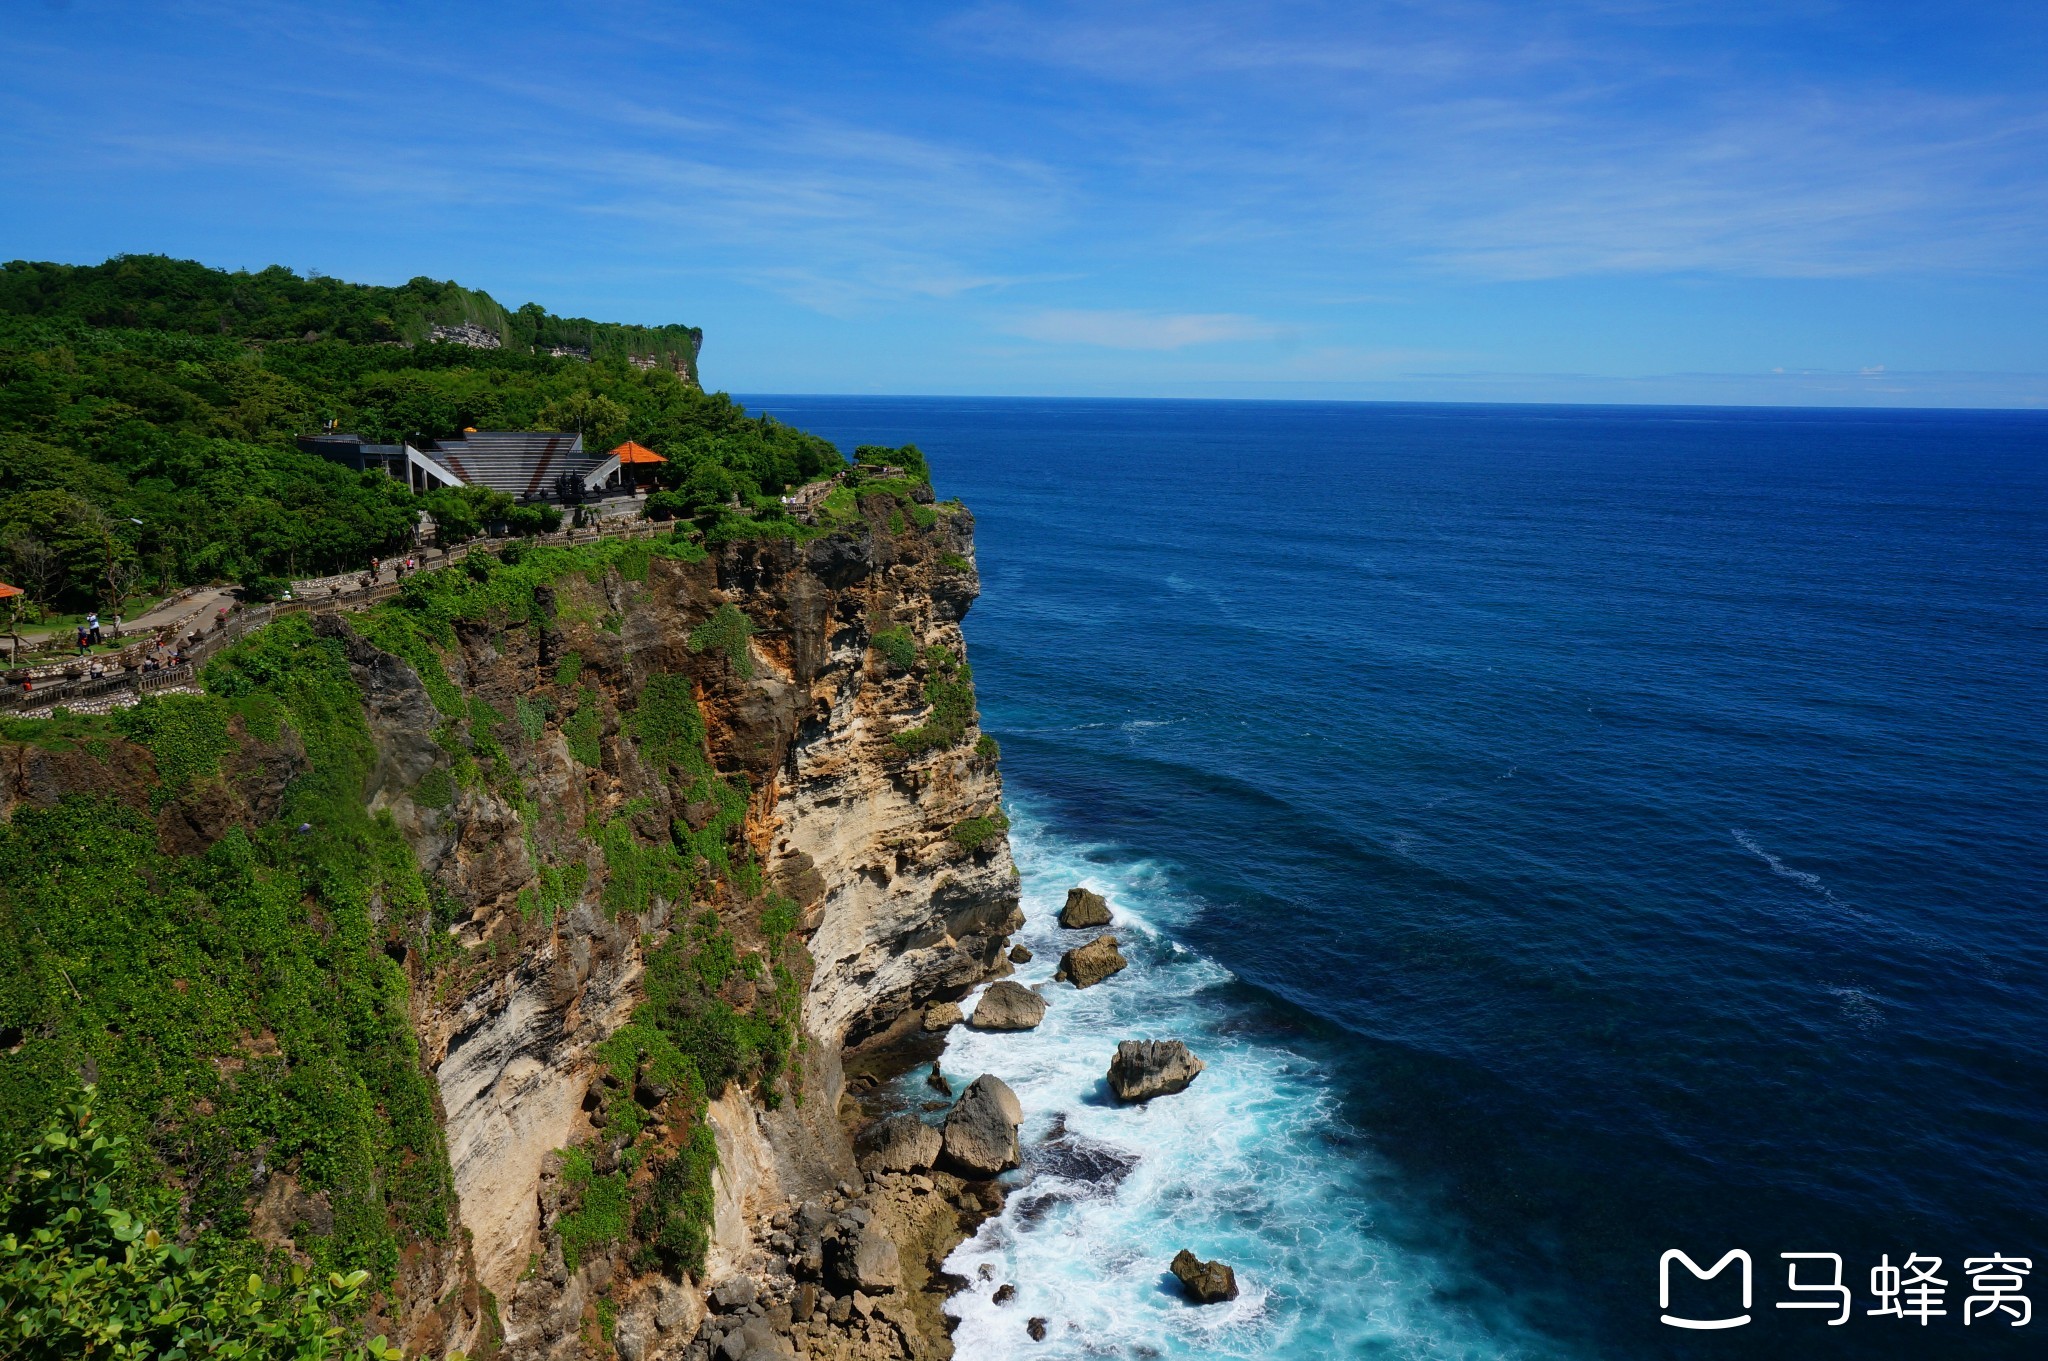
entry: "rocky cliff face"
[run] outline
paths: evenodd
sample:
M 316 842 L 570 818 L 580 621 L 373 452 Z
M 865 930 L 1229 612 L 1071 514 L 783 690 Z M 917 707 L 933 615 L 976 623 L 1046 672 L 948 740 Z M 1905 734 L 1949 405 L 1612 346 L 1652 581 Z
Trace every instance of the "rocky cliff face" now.
M 448 1148 L 479 1283 L 494 1296 L 509 1355 L 579 1355 L 600 1296 L 623 1322 L 628 1350 L 648 1357 L 682 1353 L 704 1308 L 697 1292 L 749 1267 L 765 1269 L 762 1222 L 856 1174 L 839 1114 L 841 1048 L 903 1026 L 930 1000 L 957 997 L 996 968 L 1016 911 L 1015 873 L 1000 829 L 968 848 L 952 829 L 997 812 L 1000 776 L 973 723 L 922 752 L 896 740 L 932 719 L 923 658 L 966 655 L 959 623 L 977 593 L 969 513 L 945 507 L 932 527 L 891 529 L 891 506 L 878 502 L 865 530 L 799 546 L 783 540 L 732 545 L 701 564 L 651 560 L 645 581 L 569 579 L 557 585 L 549 624 L 465 631 L 448 676 L 465 695 L 503 712 L 552 690 L 558 713 L 597 697 L 602 764 L 585 766 L 557 726 L 532 745 L 525 810 L 486 790 L 463 791 L 448 809 L 423 808 L 416 792 L 438 757 L 435 710 L 411 669 L 359 642 L 353 645 L 383 759 L 372 803 L 392 809 L 427 869 L 461 896 L 466 960 L 441 976 L 419 1022 L 445 1107 Z M 750 789 L 742 832 L 772 887 L 795 905 L 811 968 L 801 994 L 798 1092 L 774 1109 L 737 1084 L 708 1107 L 719 1158 L 710 1253 L 694 1291 L 606 1256 L 571 1271 L 559 1235 L 558 1148 L 605 1143 L 593 1120 L 596 1046 L 623 1024 L 639 999 L 643 959 L 685 909 L 656 895 L 640 912 L 606 911 L 607 867 L 588 830 L 624 813 L 644 841 L 707 818 L 674 770 L 659 770 L 627 732 L 649 677 L 681 674 L 692 678 L 713 766 Z M 581 893 L 548 923 L 520 905 L 539 896 L 545 865 L 590 865 Z M 753 628 L 737 645 L 689 647 L 721 607 L 736 607 Z M 728 891 L 719 907 L 744 951 L 761 938 L 750 904 Z M 872 644 L 885 629 L 915 645 L 921 662 L 905 669 Z
M 527 1357 L 707 1358 L 722 1331 L 700 1329 L 710 1295 L 725 1281 L 730 1329 L 751 1318 L 787 1347 L 792 1316 L 819 1309 L 814 1331 L 793 1330 L 809 1355 L 949 1355 L 934 1296 L 920 1296 L 984 1192 L 939 1173 L 861 1189 L 842 1110 L 841 1051 L 913 1027 L 927 1001 L 954 999 L 994 971 L 1018 916 L 994 751 L 976 727 L 960 622 L 978 592 L 969 512 L 877 494 L 861 500 L 859 525 L 807 543 L 755 539 L 691 554 L 621 553 L 556 577 L 508 610 L 452 618 L 452 640 L 414 648 L 375 617 L 318 616 L 314 632 L 341 645 L 375 748 L 365 799 L 410 846 L 437 907 L 430 920 L 375 902 L 385 952 L 409 975 L 421 1058 L 437 1086 L 459 1224 L 444 1240 L 411 1244 L 374 1319 L 416 1354 Z M 148 809 L 171 853 L 200 853 L 232 827 L 262 827 L 309 758 L 290 727 L 259 741 L 235 718 L 220 773 L 169 799 L 152 795 L 149 751 L 118 739 L 81 750 L 0 743 L 0 813 L 81 794 Z M 706 1054 L 744 1039 L 733 1078 L 694 1098 L 639 1023 L 652 996 L 684 1025 L 719 1023 Z M 797 1220 L 845 1214 L 847 1239 L 888 1235 L 892 1251 L 862 1240 L 862 1260 L 896 1263 L 871 1298 L 801 1295 L 795 1280 L 822 1281 L 816 1257 L 841 1229 Z M 257 1235 L 286 1253 L 320 1216 L 289 1203 L 296 1184 L 277 1174 L 252 1202 Z M 695 1232 L 703 1265 L 685 1271 L 669 1248 Z M 703 1189 L 686 1176 L 707 1141 L 718 1163 Z M 676 1209 L 676 1237 L 646 1208 L 656 1200 Z

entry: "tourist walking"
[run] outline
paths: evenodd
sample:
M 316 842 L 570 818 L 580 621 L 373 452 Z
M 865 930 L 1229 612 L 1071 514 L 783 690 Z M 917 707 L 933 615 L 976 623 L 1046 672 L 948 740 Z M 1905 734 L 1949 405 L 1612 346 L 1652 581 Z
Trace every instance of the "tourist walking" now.
M 91 645 L 97 646 L 101 644 L 103 639 L 99 618 L 96 611 L 88 613 L 86 620 L 86 627 Z

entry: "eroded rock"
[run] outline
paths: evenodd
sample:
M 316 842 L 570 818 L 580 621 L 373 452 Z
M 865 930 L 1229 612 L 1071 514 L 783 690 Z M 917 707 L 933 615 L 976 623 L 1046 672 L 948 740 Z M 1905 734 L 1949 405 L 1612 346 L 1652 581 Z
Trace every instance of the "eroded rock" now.
M 1236 1299 L 1238 1292 L 1233 1269 L 1221 1261 L 1201 1261 L 1190 1250 L 1182 1249 L 1172 1261 L 1170 1269 L 1180 1281 L 1187 1296 L 1196 1304 L 1210 1304 Z
M 1185 1090 L 1206 1065 L 1179 1040 L 1161 1041 L 1126 1040 L 1119 1044 L 1108 1070 L 1108 1084 L 1119 1099 L 1126 1102 L 1140 1102 Z
M 989 1178 L 1020 1164 L 1017 1128 L 1022 1118 L 1021 1104 L 1009 1086 L 992 1075 L 984 1074 L 976 1079 L 949 1112 L 943 1131 L 943 1152 L 945 1159 L 967 1175 L 976 1178 Z
M 1064 953 L 1056 978 L 1072 982 L 1076 988 L 1089 988 L 1129 966 L 1119 950 L 1117 936 L 1105 934 L 1086 944 Z
M 863 1132 L 859 1141 L 860 1166 L 863 1173 L 890 1172 L 917 1172 L 930 1168 L 940 1156 L 943 1140 L 940 1131 L 912 1114 L 905 1113 L 883 1118 Z
M 1060 926 L 1067 929 L 1084 929 L 1111 925 L 1112 917 L 1105 898 L 1082 887 L 1074 887 L 1069 893 L 1058 918 Z
M 1048 1007 L 1045 998 L 1020 984 L 1006 980 L 993 983 L 985 992 L 977 1005 L 970 1022 L 974 1028 L 983 1030 L 1016 1031 L 1034 1029 L 1042 1020 Z

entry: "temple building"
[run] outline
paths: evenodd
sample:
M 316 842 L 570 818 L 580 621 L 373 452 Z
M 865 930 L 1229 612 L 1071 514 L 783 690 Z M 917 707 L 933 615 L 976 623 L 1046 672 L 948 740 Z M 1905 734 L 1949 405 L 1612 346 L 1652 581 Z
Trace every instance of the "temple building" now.
M 421 493 L 440 486 L 480 485 L 504 492 L 522 501 L 580 502 L 631 485 L 631 475 L 622 475 L 622 450 L 636 450 L 635 464 L 660 457 L 631 443 L 605 456 L 585 451 L 581 434 L 558 432 L 469 431 L 456 438 L 424 442 L 424 446 L 373 443 L 358 435 L 334 432 L 300 437 L 299 448 L 356 470 L 378 470 Z

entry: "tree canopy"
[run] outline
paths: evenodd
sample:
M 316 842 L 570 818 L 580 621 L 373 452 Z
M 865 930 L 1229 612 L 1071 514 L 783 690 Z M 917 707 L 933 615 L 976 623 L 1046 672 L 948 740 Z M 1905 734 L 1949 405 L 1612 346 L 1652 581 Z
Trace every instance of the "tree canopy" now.
M 47 607 L 113 607 L 126 591 L 219 579 L 303 576 L 351 570 L 407 541 L 423 503 L 382 475 L 357 473 L 298 450 L 295 439 L 331 422 L 377 441 L 444 439 L 468 429 L 581 429 L 594 449 L 629 438 L 665 453 L 674 485 L 699 488 L 701 503 L 768 496 L 846 465 L 833 445 L 701 390 L 692 379 L 698 332 L 684 327 L 623 327 L 556 317 L 531 304 L 510 313 L 483 294 L 422 278 L 392 289 L 296 275 L 282 267 L 231 273 L 162 257 L 126 256 L 93 267 L 20 262 L 0 266 L 0 570 Z M 497 350 L 425 339 L 431 325 L 480 324 L 504 339 Z M 590 353 L 589 360 L 548 353 L 556 345 Z

